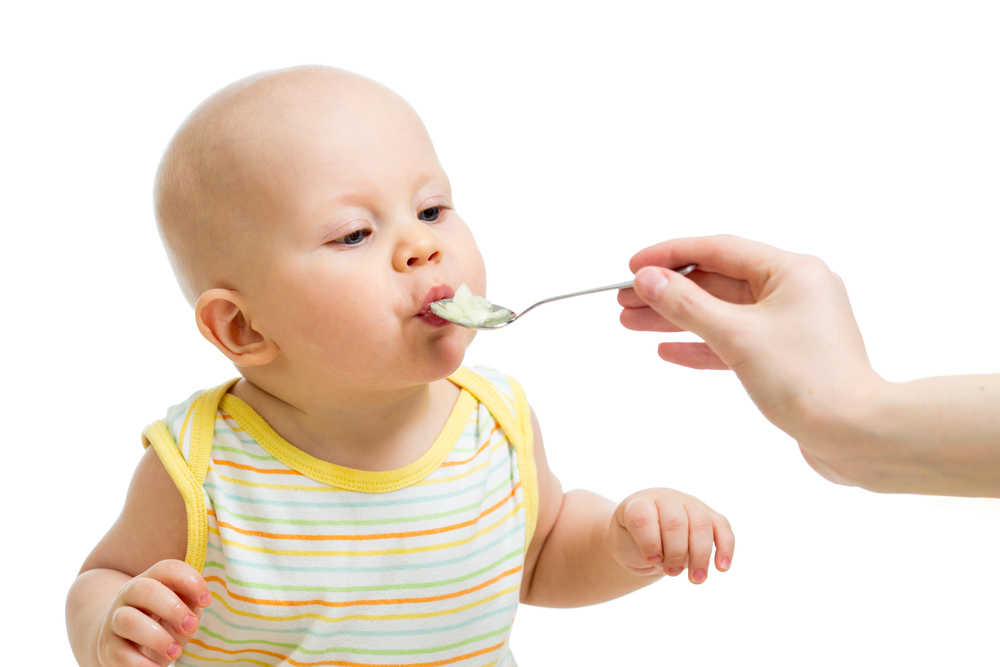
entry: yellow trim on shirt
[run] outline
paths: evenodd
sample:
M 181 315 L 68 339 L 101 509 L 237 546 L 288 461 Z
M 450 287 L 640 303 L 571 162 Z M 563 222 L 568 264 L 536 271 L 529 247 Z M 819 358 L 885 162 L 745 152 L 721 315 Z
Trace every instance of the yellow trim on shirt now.
M 401 489 L 421 481 L 437 469 L 451 451 L 461 435 L 476 404 L 475 398 L 463 388 L 444 427 L 428 451 L 413 463 L 398 469 L 387 471 L 364 471 L 337 465 L 314 457 L 293 446 L 272 429 L 270 425 L 254 411 L 252 407 L 232 394 L 224 394 L 221 403 L 222 409 L 231 415 L 260 446 L 282 463 L 310 478 L 328 485 L 352 491 L 371 493 L 384 493 Z
M 519 420 L 524 440 L 523 445 L 523 454 L 524 464 L 519 463 L 526 507 L 526 548 L 530 544 L 537 522 L 539 496 L 538 489 L 537 472 L 533 452 L 533 439 L 534 431 L 531 419 L 531 411 L 523 389 L 517 381 L 510 377 L 506 376 L 512 390 L 514 398 L 515 414 Z
M 471 370 L 462 367 L 447 379 L 470 390 L 487 408 L 504 430 L 516 450 L 526 509 L 526 536 L 525 549 L 529 546 L 537 523 L 538 501 L 537 473 L 533 456 L 533 430 L 530 418 L 530 410 L 522 388 L 517 382 L 508 377 L 514 396 L 513 402 L 515 411 L 512 415 L 501 395 L 489 381 Z
M 143 444 L 147 447 L 151 444 L 184 499 L 187 517 L 187 544 L 185 562 L 200 572 L 203 568 L 208 536 L 207 516 L 201 483 L 197 481 L 164 422 L 158 421 L 147 426 L 143 433 Z
M 462 389 L 443 429 L 428 451 L 414 463 L 392 471 L 363 471 L 336 465 L 311 456 L 291 445 L 278 434 L 247 403 L 227 392 L 240 378 L 232 379 L 200 395 L 186 416 L 182 431 L 191 423 L 191 437 L 188 461 L 184 457 L 163 421 L 156 421 L 143 431 L 143 447 L 152 444 L 185 501 L 188 527 L 186 562 L 200 572 L 204 568 L 209 530 L 202 486 L 209 465 L 218 408 L 222 408 L 262 447 L 285 465 L 317 481 L 344 490 L 374 493 L 391 492 L 422 481 L 439 467 L 459 439 L 478 400 L 483 403 L 503 429 L 517 454 L 525 507 L 525 549 L 529 546 L 537 523 L 538 505 L 537 473 L 533 456 L 533 430 L 530 418 L 530 409 L 523 390 L 517 382 L 507 376 L 513 393 L 514 414 L 510 412 L 503 398 L 488 380 L 464 367 L 447 378 Z
M 240 378 L 234 378 L 210 390 L 204 392 L 194 401 L 188 464 L 200 488 L 206 476 L 213 443 L 218 409 L 220 401 Z

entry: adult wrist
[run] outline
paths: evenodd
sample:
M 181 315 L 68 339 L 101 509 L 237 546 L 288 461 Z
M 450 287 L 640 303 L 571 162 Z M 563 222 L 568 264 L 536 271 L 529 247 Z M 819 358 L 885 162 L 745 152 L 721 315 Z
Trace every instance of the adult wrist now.
M 897 387 L 873 372 L 868 376 L 842 385 L 837 394 L 812 398 L 809 408 L 802 410 L 802 423 L 798 433 L 792 433 L 801 448 L 825 468 L 824 476 L 837 483 L 881 491 L 891 491 L 892 463 L 899 453 L 888 451 L 896 445 L 889 436 Z

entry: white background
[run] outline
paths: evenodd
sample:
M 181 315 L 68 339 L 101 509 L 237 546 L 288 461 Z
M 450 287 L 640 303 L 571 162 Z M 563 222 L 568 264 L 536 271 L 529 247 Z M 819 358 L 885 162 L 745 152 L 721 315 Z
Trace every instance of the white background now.
M 1000 236 L 1000 9 L 991 2 L 868 2 L 539 3 L 27 3 L 3 10 L 0 184 L 4 438 L 4 664 L 72 664 L 63 618 L 65 593 L 87 553 L 116 517 L 140 450 L 139 431 L 174 402 L 234 375 L 234 369 L 199 336 L 166 262 L 151 216 L 151 182 L 162 150 L 187 112 L 219 87 L 253 72 L 310 62 L 344 67 L 376 79 L 402 94 L 423 116 L 453 182 L 457 208 L 472 226 L 486 258 L 492 299 L 518 310 L 542 297 L 627 279 L 627 259 L 641 247 L 672 237 L 727 232 L 822 256 L 845 279 L 875 369 L 894 382 L 936 374 L 1000 372 L 997 253 Z M 547 305 L 507 331 L 479 335 L 466 360 L 498 367 L 522 381 L 542 423 L 550 462 L 567 488 L 585 487 L 616 499 L 648 486 L 671 486 L 694 494 L 731 518 L 738 542 L 732 570 L 698 587 L 672 579 L 611 603 L 578 610 L 521 609 L 512 639 L 522 666 L 635 664 L 908 665 L 997 664 L 1000 516 L 996 502 L 879 495 L 827 483 L 806 467 L 791 440 L 759 416 L 732 375 L 670 367 L 655 356 L 660 335 L 630 333 L 620 326 L 613 294 L 587 296 L 595 319 L 589 327 L 560 325 L 570 306 Z

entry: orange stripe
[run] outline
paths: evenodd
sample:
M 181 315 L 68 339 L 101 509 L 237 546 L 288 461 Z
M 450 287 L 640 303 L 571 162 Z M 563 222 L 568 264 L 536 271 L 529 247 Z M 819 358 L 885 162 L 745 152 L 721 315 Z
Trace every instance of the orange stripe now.
M 360 600 L 341 602 L 336 602 L 325 600 L 310 600 L 288 601 L 253 598 L 236 594 L 229 590 L 227 582 L 215 575 L 204 577 L 205 582 L 213 581 L 222 585 L 230 598 L 244 602 L 260 605 L 286 607 L 317 605 L 333 608 L 342 608 L 356 606 L 375 606 L 401 604 L 412 604 L 434 602 L 458 597 L 475 592 L 493 584 L 505 577 L 520 572 L 523 566 L 518 566 L 500 574 L 493 578 L 476 586 L 457 592 L 435 596 L 416 598 L 368 600 Z
M 228 426 L 233 431 L 246 432 L 230 414 L 219 408 L 217 413 L 225 420 L 229 420 L 237 423 L 237 427 L 232 427 L 227 424 L 227 428 Z
M 303 474 L 290 468 L 282 469 L 263 469 L 250 466 L 229 461 L 223 460 L 212 459 L 213 464 L 223 466 L 227 466 L 244 470 L 265 474 L 287 474 L 303 476 Z
M 488 447 L 492 444 L 490 440 L 493 434 L 500 428 L 499 424 L 495 424 L 488 437 L 486 442 L 482 446 L 472 457 L 463 461 L 454 461 L 441 463 L 439 467 L 444 467 L 462 465 L 471 462 L 478 456 Z
M 522 485 L 519 481 L 513 488 L 511 492 L 494 505 L 481 513 L 478 517 L 453 525 L 418 531 L 364 535 L 315 535 L 281 534 L 247 530 L 235 526 L 219 519 L 213 509 L 208 509 L 207 514 L 216 518 L 219 527 L 227 528 L 239 534 L 274 539 L 315 541 L 340 540 L 360 541 L 412 537 L 438 534 L 473 525 L 484 517 L 500 508 L 509 500 L 514 497 L 516 490 Z
M 302 662 L 274 652 L 254 648 L 233 650 L 208 645 L 200 640 L 193 638 L 188 641 L 206 649 L 232 655 L 251 652 L 277 658 L 294 667 L 309 667 L 326 666 L 349 667 L 438 667 L 485 654 L 503 647 L 504 642 L 470 653 L 448 659 L 422 663 L 395 663 L 391 664 L 383 663 L 361 663 L 349 661 L 333 660 L 314 662 Z M 193 655 L 191 657 L 197 658 L 199 656 Z

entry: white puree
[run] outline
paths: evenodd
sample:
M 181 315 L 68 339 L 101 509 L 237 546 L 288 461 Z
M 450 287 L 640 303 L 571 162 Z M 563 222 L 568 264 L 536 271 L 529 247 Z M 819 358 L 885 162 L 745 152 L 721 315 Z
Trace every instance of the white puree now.
M 457 323 L 469 326 L 478 326 L 496 324 L 509 321 L 511 312 L 507 309 L 500 309 L 494 312 L 490 301 L 480 296 L 474 296 L 468 286 L 463 283 L 458 289 L 450 303 L 443 303 L 437 300 L 429 305 L 433 313 L 444 319 Z

